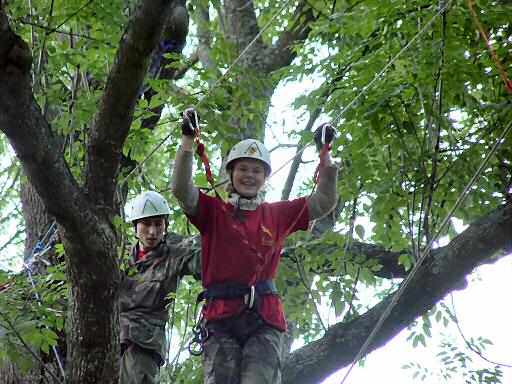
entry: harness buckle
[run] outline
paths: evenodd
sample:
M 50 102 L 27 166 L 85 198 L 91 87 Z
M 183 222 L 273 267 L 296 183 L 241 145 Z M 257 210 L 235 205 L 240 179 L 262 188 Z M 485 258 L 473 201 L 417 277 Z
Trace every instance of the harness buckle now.
M 193 356 L 200 356 L 204 351 L 204 345 L 207 340 L 210 336 L 206 323 L 201 316 L 194 326 L 192 330 L 193 335 L 194 335 L 192 339 L 189 343 L 188 348 L 189 353 Z
M 255 287 L 256 286 L 252 285 L 250 287 L 250 293 L 244 295 L 244 304 L 247 305 L 248 309 L 252 309 L 254 305 L 255 297 Z

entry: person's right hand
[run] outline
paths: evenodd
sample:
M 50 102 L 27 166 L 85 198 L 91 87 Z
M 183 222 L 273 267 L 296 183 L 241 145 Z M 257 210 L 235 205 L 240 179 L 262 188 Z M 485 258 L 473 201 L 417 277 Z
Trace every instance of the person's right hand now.
M 198 130 L 200 117 L 196 110 L 193 108 L 187 108 L 182 115 L 182 120 L 181 129 L 183 135 L 191 137 L 195 137 L 196 130 Z

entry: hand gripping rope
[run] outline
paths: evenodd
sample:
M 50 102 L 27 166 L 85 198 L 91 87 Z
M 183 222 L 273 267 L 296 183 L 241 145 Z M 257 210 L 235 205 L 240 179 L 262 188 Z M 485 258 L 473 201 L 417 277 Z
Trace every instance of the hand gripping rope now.
M 272 16 L 264 26 L 258 32 L 226 70 L 221 77 L 216 80 L 214 84 L 210 87 L 206 93 L 201 99 L 196 106 L 201 105 L 207 98 L 209 94 L 227 78 L 231 71 L 235 66 L 255 43 L 260 39 L 262 35 L 274 22 L 277 18 L 294 0 L 287 0 Z M 128 179 L 128 178 L 144 165 L 165 142 L 174 134 L 172 132 L 167 135 L 149 152 L 147 156 L 134 167 L 118 184 L 123 185 Z M 168 119 L 157 124 L 158 125 L 165 124 L 171 120 Z M 204 154 L 204 146 L 202 152 Z
M 217 196 L 219 196 L 215 187 L 215 183 L 211 169 L 209 159 L 207 155 L 205 149 L 205 145 L 201 141 L 200 137 L 201 133 L 197 111 L 194 109 L 187 110 L 193 113 L 193 121 L 188 120 L 189 127 L 194 133 L 194 142 L 196 145 L 196 154 L 198 155 L 202 162 L 205 170 L 205 174 L 208 182 L 211 186 Z
M 324 124 L 322 127 L 321 142 L 322 140 L 322 147 L 319 154 L 320 161 L 315 171 L 314 176 L 314 182 L 315 186 L 317 185 L 319 178 L 320 169 L 324 167 L 326 162 L 327 155 L 331 149 L 332 148 L 330 144 L 326 142 L 326 136 L 327 128 L 331 128 L 333 127 L 329 124 Z M 314 191 L 314 186 L 313 189 Z
M 331 149 L 330 143 L 326 142 L 326 133 L 328 128 L 332 128 L 331 124 L 323 124 L 322 129 L 321 139 L 322 143 L 322 147 L 319 154 L 319 164 L 318 164 L 314 174 L 314 183 L 311 191 L 308 198 L 312 196 L 318 184 L 320 175 L 321 169 L 325 167 L 325 164 L 327 160 L 327 156 Z M 292 223 L 286 230 L 284 233 L 283 239 L 286 238 L 292 229 L 296 224 L 304 212 L 307 206 L 307 198 L 306 199 L 304 205 L 294 221 Z

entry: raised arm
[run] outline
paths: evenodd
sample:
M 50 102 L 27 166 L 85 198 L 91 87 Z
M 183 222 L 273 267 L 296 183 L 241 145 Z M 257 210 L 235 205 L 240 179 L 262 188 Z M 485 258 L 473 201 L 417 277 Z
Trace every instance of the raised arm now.
M 176 197 L 185 213 L 194 216 L 197 212 L 198 206 L 199 192 L 198 188 L 193 185 L 192 179 L 194 132 L 190 127 L 190 121 L 187 116 L 187 110 L 184 115 L 182 126 L 182 135 L 181 144 L 177 152 L 172 176 L 171 187 L 173 195 Z
M 324 216 L 333 210 L 337 202 L 337 193 L 336 189 L 338 169 L 336 165 L 333 164 L 329 152 L 324 155 L 323 163 L 319 171 L 319 176 L 318 185 L 316 191 L 309 197 L 307 201 L 309 212 L 310 220 L 314 220 Z M 317 144 L 317 148 L 320 150 L 325 143 L 329 144 L 334 139 L 334 130 L 329 124 L 323 124 L 315 132 L 315 140 Z

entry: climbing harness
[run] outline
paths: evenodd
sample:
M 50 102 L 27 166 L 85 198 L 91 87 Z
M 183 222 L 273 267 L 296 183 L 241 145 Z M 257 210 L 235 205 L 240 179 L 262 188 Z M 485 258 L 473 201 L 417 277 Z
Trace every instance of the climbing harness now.
M 206 325 L 205 319 L 204 319 L 201 314 L 199 318 L 193 327 L 192 332 L 193 336 L 191 340 L 188 345 L 188 349 L 189 353 L 193 356 L 201 356 L 204 350 L 204 345 L 208 339 L 210 335 Z
M 217 299 L 228 299 L 243 298 L 244 304 L 248 310 L 258 309 L 258 300 L 261 296 L 278 293 L 275 283 L 271 280 L 262 280 L 253 285 L 248 286 L 246 285 L 234 283 L 216 284 L 210 286 L 204 290 L 198 295 L 197 300 L 198 303 L 206 300 L 206 302 Z
M 208 302 L 217 299 L 231 299 L 242 298 L 245 306 L 247 310 L 254 310 L 258 311 L 258 306 L 260 297 L 265 295 L 276 294 L 278 293 L 275 283 L 271 280 L 263 280 L 249 286 L 235 283 L 215 284 L 210 286 L 197 295 L 196 303 L 196 307 L 203 302 Z M 192 356 L 200 356 L 203 352 L 204 348 L 204 344 L 210 336 L 210 334 L 206 326 L 206 322 L 201 313 L 192 330 L 193 336 L 187 348 Z

